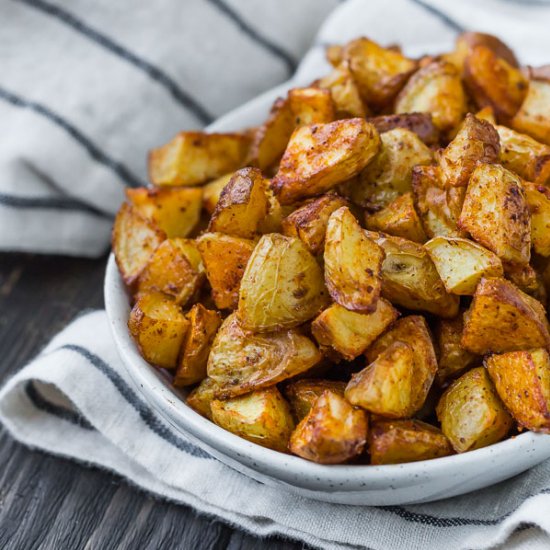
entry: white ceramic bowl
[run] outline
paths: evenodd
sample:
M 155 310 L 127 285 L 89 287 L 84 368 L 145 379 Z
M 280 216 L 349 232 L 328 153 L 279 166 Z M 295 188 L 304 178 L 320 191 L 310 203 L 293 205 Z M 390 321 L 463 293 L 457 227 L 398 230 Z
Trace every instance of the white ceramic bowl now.
M 320 465 L 264 448 L 229 433 L 199 415 L 184 403 L 185 392 L 174 389 L 165 376 L 142 359 L 127 329 L 129 310 L 128 297 L 112 254 L 107 267 L 105 282 L 105 305 L 118 351 L 137 388 L 153 409 L 176 429 L 182 432 L 198 446 L 232 468 L 265 484 L 283 486 L 287 489 L 302 496 L 324 501 L 355 505 L 390 505 L 426 502 L 462 494 L 491 485 L 528 469 L 550 457 L 550 436 L 528 432 L 494 445 L 459 455 L 407 464 L 380 466 L 356 465 Z M 280 86 L 227 115 L 211 126 L 208 130 L 227 131 L 256 125 L 265 118 L 274 99 L 286 90 L 286 86 Z

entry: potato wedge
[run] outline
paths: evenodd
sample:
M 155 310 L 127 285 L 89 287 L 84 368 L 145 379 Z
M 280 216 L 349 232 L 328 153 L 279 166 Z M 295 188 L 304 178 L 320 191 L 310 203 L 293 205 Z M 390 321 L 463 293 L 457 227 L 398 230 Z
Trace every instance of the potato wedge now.
M 452 454 L 453 450 L 448 440 L 438 428 L 418 420 L 376 420 L 371 423 L 368 440 L 368 448 L 371 459 L 371 464 L 376 465 L 405 463 L 438 458 Z
M 297 88 L 291 89 L 288 93 L 288 98 L 290 109 L 294 117 L 296 127 L 310 124 L 327 123 L 334 121 L 336 118 L 335 108 L 330 91 L 325 89 L 311 87 L 307 88 Z
M 215 210 L 221 194 L 224 188 L 229 183 L 234 173 L 230 173 L 222 176 L 205 185 L 202 190 L 203 192 L 202 199 L 203 207 L 209 215 L 212 215 Z
M 478 119 L 488 122 L 494 126 L 497 127 L 496 119 L 493 108 L 490 106 L 486 106 L 479 110 L 475 115 Z
M 348 201 L 336 194 L 332 193 L 328 193 L 313 200 L 296 209 L 288 216 L 282 220 L 282 233 L 287 236 L 300 238 L 312 254 L 317 255 L 321 254 L 324 250 L 326 230 L 329 218 L 334 211 L 344 206 L 348 206 Z
M 292 238 L 277 234 L 263 235 L 252 253 L 241 281 L 239 296 L 238 312 L 243 328 L 257 332 L 266 332 L 294 327 L 301 324 L 315 316 L 328 302 L 328 294 L 324 284 L 322 269 L 300 239 Z
M 446 134 L 451 133 L 457 128 L 467 110 L 466 97 L 462 84 L 459 73 L 452 64 L 442 61 L 433 61 L 416 72 L 409 80 L 396 99 L 395 108 L 395 113 L 407 113 L 420 112 L 431 113 L 434 125 L 442 132 Z
M 538 254 L 546 257 L 550 256 L 550 190 L 548 187 L 524 181 L 523 184 L 526 200 L 531 216 L 531 243 L 534 250 Z
M 527 429 L 539 432 L 550 433 L 550 357 L 546 348 L 538 348 L 527 351 L 517 351 L 486 357 L 485 365 L 499 396 L 516 421 Z
M 234 312 L 224 320 L 214 340 L 208 360 L 207 373 L 219 386 L 216 396 L 221 399 L 229 398 L 274 385 L 282 381 L 307 371 L 321 360 L 322 356 L 312 341 L 295 330 L 264 334 L 255 334 L 242 329 L 237 316 Z
M 281 161 L 278 172 L 272 181 L 272 186 L 281 204 L 291 204 L 301 199 L 325 193 L 337 185 L 348 180 L 361 172 L 379 150 L 380 140 L 374 127 L 362 119 L 354 118 L 322 124 L 299 127 L 293 134 Z
M 215 399 L 215 395 L 219 389 L 217 384 L 211 378 L 205 378 L 198 386 L 191 391 L 187 397 L 186 402 L 193 410 L 202 416 L 212 420 L 211 403 Z
M 317 81 L 317 85 L 322 88 L 330 91 L 335 107 L 335 114 L 336 118 L 365 117 L 367 113 L 367 106 L 363 103 L 356 84 L 347 67 L 345 64 L 340 64 L 328 75 Z
M 530 264 L 525 264 L 503 263 L 504 273 L 505 277 L 522 291 L 534 298 L 543 304 L 546 304 L 546 291 L 541 276 Z
M 337 394 L 343 397 L 346 385 L 346 382 L 318 379 L 304 379 L 291 382 L 284 388 L 284 394 L 289 403 L 295 419 L 299 422 L 307 415 L 319 397 L 327 390 Z
M 531 80 L 528 85 L 528 90 L 523 102 L 511 122 L 512 127 L 516 130 L 529 135 L 539 141 L 550 146 L 550 82 Z
M 473 295 L 478 284 L 482 277 L 503 277 L 503 265 L 498 256 L 475 242 L 467 239 L 440 236 L 432 239 L 424 245 L 444 284 L 448 293 L 460 295 Z
M 291 434 L 295 426 L 288 404 L 276 387 L 251 392 L 251 393 L 225 401 L 215 400 L 211 403 L 212 418 L 215 423 L 226 430 L 249 441 L 280 452 L 286 452 Z
M 141 354 L 145 360 L 159 367 L 170 369 L 175 368 L 182 343 L 189 326 L 189 321 L 185 318 L 181 309 L 173 300 L 161 293 L 152 292 L 140 296 L 131 311 L 128 322 L 128 328 L 138 347 Z
M 379 245 L 367 237 L 364 231 L 348 208 L 343 206 L 331 214 L 327 226 L 324 258 L 325 262 L 325 281 L 329 294 L 336 303 L 352 311 L 367 312 L 374 311 L 382 288 L 381 269 L 384 258 L 384 252 Z
M 486 370 L 482 366 L 469 371 L 451 385 L 442 396 L 437 406 L 437 415 L 440 422 L 442 431 L 448 439 L 456 452 L 460 453 L 484 447 L 497 442 L 504 438 L 512 427 L 513 421 L 497 394 Z
M 425 145 L 415 133 L 402 128 L 397 128 L 381 134 L 381 149 L 371 162 L 359 176 L 359 181 L 351 189 L 351 198 L 353 202 L 370 210 L 379 210 L 387 206 L 398 197 L 412 189 L 412 171 L 415 166 L 431 164 L 433 157 L 432 151 Z
M 119 210 L 115 219 L 112 235 L 112 246 L 115 256 L 117 265 L 122 277 L 127 285 L 132 285 L 137 279 L 156 249 L 166 238 L 166 234 L 153 222 L 146 219 L 136 212 L 134 208 L 125 202 Z
M 427 113 L 404 113 L 400 114 L 382 115 L 367 118 L 368 122 L 374 125 L 374 126 L 380 134 L 399 128 L 411 131 L 417 135 L 425 145 L 431 146 L 439 144 L 440 138 L 439 131 L 433 123 L 431 114 Z
M 550 332 L 545 310 L 541 303 L 523 292 L 510 282 L 500 278 L 482 278 L 477 288 L 470 308 L 464 315 L 464 329 L 462 339 L 462 346 L 472 352 L 482 355 L 488 353 L 499 353 L 546 346 L 550 345 Z
M 326 309 L 312 322 L 311 330 L 322 351 L 328 347 L 333 350 L 346 360 L 351 360 L 363 353 L 367 348 L 399 315 L 389 302 L 381 298 L 376 303 L 376 309 L 371 313 L 366 314 L 350 311 L 337 304 L 333 304 Z
M 190 132 L 181 132 L 165 145 L 159 148 L 151 150 L 149 154 L 149 176 L 152 183 L 159 186 L 191 186 L 201 184 L 238 169 L 245 163 L 250 144 L 250 137 L 243 133 L 222 134 L 218 133 L 209 134 L 197 131 Z
M 292 453 L 311 461 L 326 464 L 333 464 L 342 463 L 362 453 L 366 443 L 368 428 L 368 420 L 366 412 L 353 408 L 343 397 L 327 389 L 315 402 L 308 414 L 298 425 L 292 434 L 290 440 L 289 448 Z
M 184 339 L 177 366 L 176 372 L 174 376 L 173 385 L 177 387 L 184 387 L 202 381 L 206 376 L 207 361 L 211 346 L 216 333 L 221 323 L 221 315 L 216 311 L 207 309 L 201 304 L 195 304 L 186 315 L 186 318 L 189 322 L 189 328 Z
M 381 231 L 390 235 L 407 239 L 419 243 L 424 243 L 427 239 L 422 223 L 415 208 L 413 196 L 412 192 L 408 192 L 399 196 L 385 208 L 373 214 L 366 214 L 365 219 L 365 224 L 368 229 L 374 231 Z
M 525 264 L 529 263 L 530 258 L 531 232 L 530 214 L 521 180 L 518 176 L 499 165 L 480 164 L 475 169 L 470 179 L 460 217 L 458 223 L 459 227 L 471 234 L 474 240 L 492 251 L 504 261 Z

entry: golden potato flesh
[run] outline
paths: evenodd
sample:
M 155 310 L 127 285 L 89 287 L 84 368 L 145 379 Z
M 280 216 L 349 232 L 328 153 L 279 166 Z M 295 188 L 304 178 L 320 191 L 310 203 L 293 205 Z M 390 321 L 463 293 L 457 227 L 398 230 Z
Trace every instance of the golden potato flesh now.
M 337 394 L 343 397 L 346 385 L 345 382 L 329 380 L 315 379 L 302 379 L 289 383 L 284 390 L 284 394 L 289 403 L 295 419 L 299 422 L 307 415 L 319 397 L 327 390 Z
M 329 219 L 327 227 L 324 257 L 325 263 L 325 281 L 330 295 L 335 302 L 350 310 L 362 312 L 372 312 L 376 308 L 376 304 L 382 288 L 381 269 L 384 253 L 381 247 L 367 236 L 353 215 L 347 207 L 342 207 L 334 212 Z
M 293 133 L 282 159 L 277 173 L 272 182 L 273 188 L 281 204 L 291 204 L 301 199 L 321 194 L 357 175 L 370 161 L 378 151 L 381 142 L 375 128 L 363 119 L 354 118 L 323 124 L 317 124 L 300 127 Z
M 431 240 L 424 245 L 438 272 L 448 292 L 453 294 L 464 295 L 473 295 L 478 283 L 482 277 L 503 277 L 503 271 L 502 263 L 497 255 L 474 242 L 467 239 L 439 236 Z
M 485 365 L 500 397 L 507 408 L 518 423 L 527 429 L 539 432 L 550 433 L 550 357 L 546 348 L 539 348 L 531 350 L 510 352 L 499 355 L 493 355 L 486 358 Z
M 216 311 L 207 309 L 201 304 L 195 304 L 187 314 L 186 318 L 189 322 L 189 328 L 184 339 L 173 382 L 174 386 L 178 387 L 182 387 L 202 381 L 206 376 L 206 370 L 208 357 L 213 340 L 218 329 L 221 323 L 221 315 Z
M 214 212 L 210 220 L 208 231 L 213 232 L 219 232 L 243 238 L 252 238 L 258 231 L 260 223 L 267 215 L 269 204 L 266 191 L 267 182 L 257 168 L 244 168 L 234 173 L 230 180 L 222 191 Z
M 301 240 L 277 234 L 267 234 L 260 239 L 249 260 L 240 285 L 238 312 L 243 328 L 257 332 L 264 332 L 297 326 L 314 317 L 327 303 L 328 296 L 324 283 L 322 269 Z
M 219 391 L 218 385 L 210 378 L 205 378 L 196 388 L 191 391 L 187 397 L 186 402 L 193 410 L 202 416 L 212 420 L 211 404 L 215 398 L 215 394 Z
M 289 448 L 292 453 L 311 461 L 326 464 L 333 464 L 342 463 L 361 454 L 365 446 L 368 432 L 368 420 L 366 412 L 353 408 L 343 397 L 327 389 L 315 402 L 308 414 L 298 425 L 292 434 L 290 440 Z
M 140 296 L 132 309 L 128 322 L 128 328 L 145 360 L 157 366 L 169 369 L 175 368 L 182 343 L 189 326 L 189 322 L 184 316 L 179 306 L 171 299 L 163 294 L 152 292 Z
M 490 123 L 497 128 L 497 123 L 493 108 L 490 106 L 486 106 L 481 109 L 475 114 L 476 118 Z M 499 137 L 501 137 L 500 132 L 499 133 Z M 501 143 L 502 146 L 502 140 Z
M 351 187 L 351 198 L 353 202 L 372 210 L 378 210 L 387 206 L 398 197 L 412 189 L 412 171 L 415 166 L 431 164 L 433 157 L 432 151 L 420 139 L 417 135 L 410 131 L 402 128 L 397 128 L 381 134 L 381 149 L 373 160 L 359 176 L 359 181 Z
M 371 313 L 360 313 L 348 310 L 337 304 L 333 304 L 322 312 L 312 323 L 311 329 L 313 335 L 319 344 L 322 351 L 327 348 L 334 350 L 342 357 L 347 360 L 351 360 L 363 353 L 367 348 L 399 315 L 389 302 L 381 298 L 376 303 L 376 309 Z
M 254 250 L 256 243 L 251 240 L 234 237 L 220 233 L 206 233 L 197 239 L 197 246 L 202 258 L 205 268 L 206 275 L 212 290 L 212 297 L 218 309 L 236 309 L 238 304 L 240 284 L 248 261 Z
M 282 452 L 286 452 L 291 434 L 295 426 L 288 404 L 276 388 L 267 388 L 225 401 L 214 400 L 211 404 L 212 418 L 215 423 L 226 430 L 247 440 L 265 447 Z
M 267 186 L 265 191 L 267 199 L 267 212 L 265 217 L 258 223 L 258 230 L 261 234 L 270 233 L 282 233 L 282 221 L 285 215 L 284 209 L 279 202 L 270 186 Z
M 366 38 L 359 38 L 345 45 L 343 53 L 343 59 L 347 64 L 363 99 L 367 104 L 377 108 L 381 108 L 389 104 L 403 86 L 412 72 L 417 68 L 417 62 L 407 58 L 397 51 L 383 48 L 374 42 Z
M 399 114 L 382 115 L 368 118 L 367 121 L 374 125 L 374 126 L 380 134 L 399 128 L 408 130 L 416 134 L 425 144 L 430 146 L 439 144 L 440 137 L 439 131 L 433 123 L 431 114 L 427 113 L 403 113 Z
M 550 189 L 544 185 L 539 185 L 524 181 L 523 184 L 525 192 L 526 201 L 531 215 L 531 243 L 534 250 L 537 254 L 547 257 L 550 256 Z
M 515 115 L 511 123 L 512 127 L 518 131 L 525 133 L 543 143 L 550 145 L 550 82 L 531 80 L 528 86 L 528 92 L 519 110 Z
M 545 310 L 540 302 L 520 290 L 510 282 L 501 278 L 483 278 L 478 285 L 470 308 L 464 315 L 464 329 L 462 339 L 462 345 L 471 352 L 479 354 L 508 352 L 550 345 L 550 332 Z
M 505 277 L 522 291 L 531 296 L 545 305 L 547 297 L 541 275 L 529 264 L 523 265 L 508 263 L 503 263 L 504 273 Z
M 150 151 L 149 156 L 149 175 L 152 183 L 161 186 L 189 186 L 201 184 L 238 169 L 244 164 L 250 144 L 250 138 L 244 134 L 235 133 L 231 134 L 207 133 L 193 131 L 179 133 L 172 141 L 161 147 Z
M 530 214 L 521 180 L 517 175 L 499 165 L 480 164 L 474 171 L 470 179 L 458 224 L 464 230 L 471 234 L 474 240 L 492 251 L 504 261 L 527 264 L 530 259 L 531 232 L 530 225 Z
M 274 385 L 282 381 L 307 371 L 321 360 L 321 354 L 311 340 L 292 329 L 268 334 L 256 334 L 246 331 L 240 326 L 238 316 L 234 313 L 225 319 L 217 333 L 210 352 L 207 368 L 208 377 L 220 386 L 216 396 L 222 399 L 232 397 Z
M 490 445 L 499 441 L 505 437 L 512 427 L 513 421 L 497 394 L 486 370 L 482 366 L 469 371 L 451 385 L 442 396 L 437 406 L 437 415 L 440 422 L 442 431 L 448 439 L 456 452 L 460 453 Z
M 368 440 L 368 449 L 371 460 L 371 464 L 376 465 L 405 463 L 438 458 L 452 454 L 453 450 L 448 440 L 438 428 L 418 420 L 378 420 L 371 423 Z
M 321 255 L 324 249 L 326 230 L 329 218 L 333 212 L 341 207 L 348 205 L 348 201 L 336 194 L 329 193 L 306 203 L 301 207 L 296 209 L 292 213 L 282 220 L 282 233 L 289 237 L 299 237 L 313 255 Z
M 468 113 L 457 134 L 447 147 L 439 152 L 438 159 L 442 178 L 446 186 L 463 186 L 467 185 L 470 177 L 478 162 L 491 164 L 497 162 L 500 148 L 499 141 L 499 136 L 493 125 L 480 119 L 470 113 Z
M 161 230 L 165 232 L 168 238 L 187 237 L 198 224 L 202 205 L 202 190 L 198 188 L 135 188 L 126 190 L 126 195 L 136 211 L 144 217 L 154 221 Z
M 452 64 L 441 61 L 433 61 L 416 72 L 409 80 L 396 99 L 395 113 L 405 113 L 420 112 L 431 113 L 433 122 L 438 129 L 445 133 L 452 132 L 460 123 L 467 110 L 466 99 L 459 73 Z
M 212 215 L 215 210 L 221 194 L 224 188 L 230 182 L 233 172 L 220 177 L 205 185 L 202 189 L 203 194 L 202 199 L 203 207 L 209 215 Z
M 426 311 L 445 318 L 453 318 L 458 312 L 459 298 L 448 293 L 436 269 L 425 248 L 421 245 L 408 240 L 379 233 L 368 231 L 368 236 L 383 248 L 386 256 L 382 264 L 382 295 L 394 304 L 399 305 L 408 309 Z
M 328 75 L 320 79 L 317 83 L 319 87 L 329 90 L 336 110 L 335 114 L 337 118 L 361 117 L 365 117 L 367 113 L 367 109 L 361 98 L 356 84 L 347 67 L 343 63 L 337 67 Z
M 398 197 L 385 208 L 373 214 L 366 214 L 365 222 L 367 229 L 374 231 L 381 231 L 394 236 L 403 238 L 420 243 L 424 243 L 427 239 L 422 223 L 419 217 L 414 204 L 413 194 L 409 192 Z
M 311 87 L 309 88 L 295 88 L 290 90 L 288 94 L 288 99 L 291 111 L 294 117 L 296 126 L 300 126 L 319 123 L 327 123 L 336 120 L 335 108 L 330 91 L 324 89 Z
M 130 285 L 134 283 L 158 246 L 165 240 L 166 235 L 155 223 L 146 219 L 140 215 L 129 204 L 124 203 L 119 210 L 115 219 L 112 235 L 112 246 L 118 268 L 126 284 Z

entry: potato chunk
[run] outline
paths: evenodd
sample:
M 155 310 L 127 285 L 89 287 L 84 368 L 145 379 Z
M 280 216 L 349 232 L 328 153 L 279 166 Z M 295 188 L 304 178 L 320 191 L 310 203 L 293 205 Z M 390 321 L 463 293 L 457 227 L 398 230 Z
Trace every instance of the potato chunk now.
M 350 310 L 362 312 L 373 312 L 382 288 L 381 269 L 384 253 L 381 247 L 367 236 L 347 207 L 342 207 L 334 212 L 329 219 L 327 227 L 324 258 L 325 262 L 325 281 L 330 295 L 335 302 Z
M 156 249 L 166 238 L 165 233 L 153 222 L 146 219 L 137 213 L 133 207 L 125 202 L 119 210 L 115 219 L 112 236 L 112 245 L 118 267 L 124 281 L 128 285 L 134 283 Z
M 439 144 L 440 137 L 439 131 L 433 123 L 431 114 L 427 113 L 403 113 L 399 114 L 382 115 L 368 118 L 367 121 L 374 125 L 374 126 L 380 134 L 399 128 L 411 131 L 417 135 L 425 144 L 430 146 Z
M 499 441 L 505 437 L 512 427 L 513 421 L 503 405 L 497 394 L 486 370 L 482 366 L 471 370 L 453 383 L 444 393 L 437 406 L 437 415 L 441 425 L 442 431 L 448 439 L 456 452 L 460 453 L 490 445 Z
M 500 147 L 499 142 L 499 136 L 493 125 L 477 118 L 472 113 L 468 113 L 457 134 L 445 149 L 441 150 L 438 156 L 438 160 L 441 171 L 441 175 L 445 185 L 450 187 L 467 185 L 470 177 L 478 162 L 491 164 L 497 162 Z
M 299 424 L 291 436 L 289 448 L 292 453 L 308 460 L 324 464 L 335 464 L 344 462 L 362 453 L 366 443 L 368 428 L 368 419 L 365 412 L 354 408 L 342 397 L 336 393 L 327 390 L 318 398 L 306 417 Z
M 337 394 L 343 397 L 346 385 L 345 382 L 329 380 L 315 379 L 303 379 L 288 383 L 284 390 L 284 394 L 290 404 L 294 416 L 299 423 L 309 412 L 319 397 L 327 390 Z
M 221 323 L 221 315 L 216 311 L 207 309 L 201 304 L 195 304 L 187 314 L 186 318 L 189 322 L 189 328 L 184 339 L 173 382 L 173 386 L 182 387 L 202 381 L 206 376 L 206 370 L 208 357 L 213 340 L 218 329 Z
M 462 339 L 462 345 L 471 352 L 481 354 L 506 352 L 550 345 L 550 338 L 549 327 L 544 307 L 535 299 L 524 293 L 511 283 L 501 278 L 483 278 L 478 285 L 470 308 L 464 315 L 464 329 Z
M 367 348 L 400 314 L 384 298 L 376 301 L 376 309 L 371 313 L 366 314 L 350 311 L 337 304 L 333 304 L 322 312 L 313 322 L 311 327 L 313 335 L 322 349 L 329 348 L 335 351 L 346 360 L 351 360 L 363 353 Z
M 514 129 L 527 134 L 541 142 L 550 145 L 550 82 L 532 80 L 529 82 L 527 94 L 519 110 L 515 115 L 511 124 Z
M 474 171 L 470 179 L 458 225 L 464 230 L 468 231 L 477 242 L 492 251 L 504 261 L 525 264 L 529 262 L 530 256 L 530 214 L 521 180 L 518 176 L 499 165 L 480 164 Z
M 271 183 L 281 204 L 291 204 L 301 199 L 321 194 L 355 176 L 365 167 L 378 151 L 380 144 L 380 139 L 374 127 L 362 119 L 354 118 L 323 124 L 315 124 L 298 128 L 293 134 L 279 166 L 279 170 Z
M 128 328 L 145 360 L 157 366 L 170 369 L 175 368 L 182 343 L 189 326 L 189 322 L 184 316 L 179 306 L 164 294 L 152 292 L 139 297 L 132 310 L 128 322 Z
M 321 254 L 324 250 L 326 230 L 329 218 L 333 212 L 341 207 L 348 205 L 348 202 L 337 194 L 329 193 L 307 203 L 294 211 L 282 220 L 282 233 L 289 237 L 299 237 L 308 248 L 312 254 L 317 255 Z
M 409 80 L 396 99 L 395 112 L 400 113 L 422 112 L 431 113 L 433 122 L 438 129 L 445 133 L 452 132 L 460 123 L 467 110 L 466 98 L 459 73 L 452 64 L 441 61 L 433 61 L 416 72 Z
M 205 378 L 196 388 L 191 391 L 187 397 L 186 402 L 195 412 L 211 420 L 212 420 L 211 403 L 215 399 L 215 395 L 219 389 L 218 385 L 211 378 Z
M 499 355 L 492 355 L 486 359 L 486 367 L 500 397 L 517 422 L 522 426 L 532 431 L 550 433 L 550 357 L 546 348 L 538 348 L 527 351 L 510 352 Z
M 423 246 L 408 240 L 368 231 L 368 236 L 383 248 L 386 256 L 382 264 L 382 295 L 393 303 L 409 309 L 426 311 L 445 318 L 453 318 L 458 312 L 459 298 L 448 293 L 435 267 L 426 250 Z
M 503 277 L 503 271 L 502 263 L 497 255 L 471 240 L 465 239 L 439 236 L 431 240 L 424 245 L 428 252 L 445 286 L 447 292 L 460 295 L 473 295 L 477 285 L 482 277 Z
M 201 184 L 235 170 L 241 167 L 245 161 L 250 144 L 250 138 L 245 134 L 234 133 L 230 134 L 208 133 L 193 131 L 182 132 L 176 136 L 167 144 L 159 148 L 151 150 L 149 154 L 149 175 L 153 184 L 161 186 L 189 186 Z
M 205 268 L 206 275 L 212 290 L 212 297 L 218 309 L 236 309 L 238 305 L 239 289 L 244 272 L 249 259 L 255 247 L 255 241 L 234 237 L 220 233 L 204 233 L 197 241 L 197 246 L 202 258 Z
M 239 297 L 238 314 L 244 328 L 258 332 L 264 332 L 297 326 L 314 317 L 327 303 L 328 295 L 324 284 L 322 269 L 301 240 L 276 234 L 267 234 L 260 239 L 249 260 L 241 282 Z
M 418 420 L 377 420 L 371 424 L 368 440 L 368 447 L 372 465 L 405 463 L 438 458 L 452 454 L 453 450 L 448 440 L 438 428 Z
M 203 194 L 202 199 L 203 207 L 209 215 L 212 215 L 215 210 L 221 194 L 224 188 L 229 183 L 234 173 L 230 173 L 220 177 L 205 185 L 202 189 Z
M 222 399 L 244 394 L 251 391 L 268 387 L 307 371 L 321 360 L 321 354 L 311 340 L 294 330 L 265 334 L 255 334 L 242 329 L 235 313 L 225 319 L 214 340 L 208 360 L 207 373 L 218 385 L 217 397 Z
M 247 440 L 265 447 L 282 452 L 286 452 L 291 434 L 295 426 L 288 404 L 277 389 L 273 387 L 249 393 L 249 394 L 224 401 L 214 400 L 211 405 L 212 417 L 215 423 L 226 430 Z
M 381 134 L 381 149 L 373 160 L 361 174 L 357 183 L 351 187 L 351 198 L 353 202 L 372 210 L 378 210 L 387 206 L 398 197 L 412 189 L 412 171 L 415 166 L 431 164 L 433 157 L 431 150 L 411 131 L 399 128 Z
M 523 182 L 526 200 L 531 216 L 531 243 L 535 252 L 546 257 L 550 256 L 550 189 L 542 185 L 537 185 L 530 182 Z
M 317 85 L 330 91 L 336 110 L 336 118 L 365 117 L 367 113 L 367 109 L 361 98 L 356 84 L 348 69 L 345 64 L 340 64 L 328 75 L 317 81 Z
M 321 123 L 326 123 L 334 121 L 336 117 L 334 103 L 332 99 L 331 94 L 328 90 L 310 87 L 311 88 L 295 88 L 290 90 L 288 94 L 288 99 L 291 111 L 294 117 L 295 125 L 300 126 Z

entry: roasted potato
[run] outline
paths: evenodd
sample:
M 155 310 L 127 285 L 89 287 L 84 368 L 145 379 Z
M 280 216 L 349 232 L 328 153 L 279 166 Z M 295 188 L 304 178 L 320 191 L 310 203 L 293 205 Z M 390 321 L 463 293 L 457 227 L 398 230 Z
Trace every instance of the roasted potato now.
M 181 309 L 172 299 L 161 293 L 152 292 L 140 296 L 131 311 L 128 322 L 128 328 L 138 347 L 142 356 L 149 362 L 159 367 L 170 369 L 175 368 L 182 343 L 189 326 L 189 321 L 185 318 Z
M 282 381 L 307 371 L 321 360 L 321 354 L 312 341 L 294 329 L 264 334 L 255 334 L 242 328 L 235 312 L 225 319 L 217 333 L 211 348 L 207 366 L 208 377 L 214 380 L 219 386 L 216 396 L 221 399 L 229 398 L 274 385 Z
M 289 383 L 284 390 L 284 394 L 290 406 L 295 419 L 299 422 L 308 414 L 317 399 L 327 390 L 337 394 L 343 397 L 346 385 L 346 382 L 318 379 L 301 379 Z
M 376 154 L 380 146 L 380 139 L 375 128 L 360 117 L 323 124 L 315 124 L 298 128 L 292 135 L 279 166 L 279 170 L 272 181 L 272 186 L 281 204 L 291 204 L 301 199 L 321 194 L 357 175 L 371 160 Z
M 266 187 L 266 194 L 268 206 L 266 216 L 258 223 L 258 230 L 261 234 L 272 233 L 282 233 L 282 222 L 285 216 L 285 211 L 279 202 L 270 186 Z
M 444 393 L 437 406 L 437 415 L 440 422 L 442 431 L 448 439 L 456 452 L 460 453 L 490 445 L 499 441 L 505 437 L 513 426 L 513 421 L 497 394 L 486 370 L 482 366 L 469 371 L 453 383 Z
M 173 383 L 177 387 L 184 387 L 202 381 L 206 376 L 207 361 L 211 346 L 216 333 L 221 323 L 221 315 L 216 311 L 207 309 L 201 304 L 195 304 L 186 315 L 186 318 L 189 322 L 189 327 L 186 333 L 182 346 Z
M 291 452 L 308 460 L 324 464 L 342 463 L 362 453 L 366 443 L 368 428 L 368 418 L 365 412 L 354 408 L 342 397 L 333 391 L 327 390 L 315 401 L 308 414 L 297 426 L 290 439 L 289 448 Z
M 218 425 L 226 430 L 252 442 L 268 448 L 282 452 L 286 452 L 291 434 L 295 427 L 293 418 L 290 412 L 289 406 L 277 388 L 273 387 L 255 391 L 248 394 L 224 401 L 216 400 L 212 401 L 211 406 L 212 419 Z
M 520 290 L 510 282 L 501 278 L 482 278 L 478 285 L 470 308 L 464 315 L 464 329 L 462 339 L 462 345 L 469 351 L 479 354 L 508 352 L 550 345 L 549 325 L 546 316 L 546 311 L 540 302 Z
M 367 348 L 392 322 L 396 320 L 399 314 L 386 300 L 381 298 L 376 301 L 376 309 L 371 313 L 361 313 L 349 310 L 337 304 L 333 304 L 316 317 L 311 326 L 312 333 L 320 347 L 321 351 L 328 348 L 333 350 L 346 360 L 351 360 L 363 353 Z
M 277 234 L 267 234 L 260 239 L 249 260 L 241 281 L 238 308 L 238 315 L 244 328 L 258 332 L 265 332 L 294 327 L 312 318 L 327 304 L 328 294 L 324 284 L 322 269 L 300 239 L 292 238 Z
M 288 93 L 288 98 L 290 109 L 294 117 L 295 125 L 300 126 L 321 123 L 328 123 L 334 121 L 336 118 L 335 108 L 330 91 L 325 89 L 311 87 L 309 88 L 297 88 L 291 89 Z
M 480 120 L 486 121 L 496 127 L 497 123 L 493 108 L 490 106 L 485 106 L 474 115 Z M 500 135 L 499 133 L 499 137 L 501 137 Z
M 427 113 L 404 113 L 400 114 L 382 115 L 367 118 L 367 121 L 374 125 L 374 126 L 380 134 L 399 128 L 408 130 L 416 134 L 426 145 L 431 146 L 439 144 L 440 138 L 439 130 L 434 126 L 431 114 Z
M 503 263 L 504 273 L 505 277 L 521 290 L 534 298 L 543 304 L 545 304 L 547 298 L 543 283 L 539 274 L 530 264 Z
M 550 145 L 550 82 L 531 80 L 528 85 L 528 90 L 524 100 L 511 122 L 512 127 L 516 130 L 527 134 L 541 142 Z
M 492 251 L 504 261 L 525 264 L 529 263 L 530 258 L 531 230 L 530 214 L 521 180 L 517 175 L 499 165 L 479 164 L 471 175 L 460 217 L 458 223 L 459 227 L 466 231 L 479 243 Z
M 215 395 L 219 390 L 218 386 L 211 378 L 205 378 L 196 388 L 191 391 L 187 397 L 186 402 L 195 412 L 211 420 L 212 420 L 211 403 L 215 399 Z
M 412 420 L 376 420 L 371 423 L 368 439 L 368 449 L 372 465 L 405 463 L 442 457 L 452 454 L 453 450 L 448 440 L 439 429 L 427 423 L 414 419 Z
M 523 181 L 526 201 L 531 215 L 531 243 L 534 251 L 538 254 L 546 257 L 550 256 L 550 189 L 545 186 Z
M 362 100 L 357 85 L 345 64 L 340 64 L 328 75 L 317 81 L 317 85 L 322 88 L 330 91 L 333 102 L 335 106 L 335 115 L 338 119 L 342 118 L 359 117 L 364 118 L 367 114 L 367 107 Z
M 149 154 L 149 176 L 152 183 L 161 186 L 189 186 L 198 185 L 219 177 L 240 168 L 246 160 L 250 144 L 250 137 L 244 133 L 223 134 L 217 133 L 210 134 L 196 131 L 181 132 L 165 145 L 159 148 L 151 150 Z
M 499 396 L 516 421 L 527 429 L 539 432 L 550 433 L 550 357 L 546 348 L 536 348 L 531 350 L 510 352 L 498 355 L 493 355 L 486 358 L 485 365 Z
M 352 311 L 367 312 L 374 311 L 382 288 L 381 269 L 385 254 L 381 247 L 367 236 L 353 215 L 347 207 L 341 207 L 330 216 L 327 226 L 324 257 L 325 263 L 325 280 L 329 294 L 336 303 Z
M 503 277 L 503 264 L 497 255 L 473 241 L 466 239 L 440 236 L 432 239 L 424 245 L 439 274 L 447 291 L 452 294 L 465 295 L 473 295 L 478 283 L 482 277 Z
M 209 215 L 212 215 L 215 210 L 221 194 L 224 188 L 229 183 L 234 173 L 230 173 L 220 177 L 205 185 L 202 189 L 202 203 L 203 207 Z

